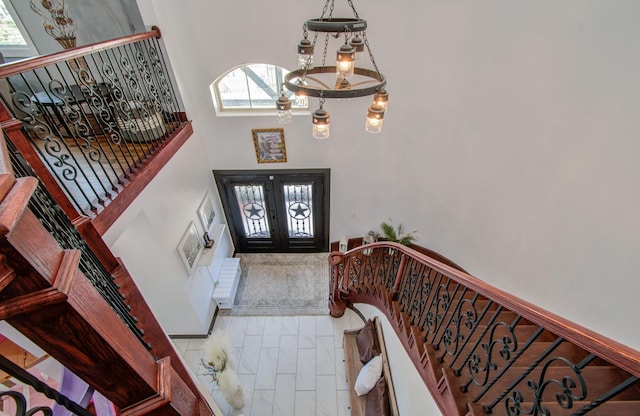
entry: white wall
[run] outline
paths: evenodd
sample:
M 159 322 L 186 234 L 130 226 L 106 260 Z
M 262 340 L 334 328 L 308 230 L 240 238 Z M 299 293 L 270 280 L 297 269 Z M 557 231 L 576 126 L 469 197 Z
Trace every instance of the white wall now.
M 177 247 L 190 222 L 194 221 L 200 233 L 204 231 L 195 213 L 208 189 L 214 196 L 215 224 L 224 221 L 212 174 L 198 136 L 194 136 L 193 140 L 188 140 L 178 152 L 107 232 L 103 237 L 116 256 L 122 258 L 153 312 L 167 333 L 171 335 L 207 335 L 216 304 L 211 299 L 215 275 L 205 267 L 199 267 L 190 275 L 179 257 Z M 232 256 L 233 250 L 229 235 L 226 231 L 221 241 L 217 244 L 216 256 L 222 258 Z
M 242 63 L 261 62 L 293 67 L 302 21 L 320 15 L 322 5 L 290 0 L 218 2 L 195 0 L 177 3 L 169 0 L 138 0 L 146 24 L 156 24 L 161 28 L 188 112 L 207 155 L 209 167 L 217 169 L 332 168 L 331 239 L 361 235 L 388 217 L 420 230 L 421 244 L 450 257 L 478 277 L 635 348 L 640 348 L 640 332 L 629 330 L 640 310 L 635 298 L 640 286 L 636 271 L 640 269 L 640 194 L 637 190 L 640 167 L 636 160 L 640 152 L 638 112 L 640 105 L 640 28 L 637 24 L 640 2 L 584 0 L 517 2 L 502 0 L 445 2 L 432 0 L 390 3 L 382 0 L 355 2 L 360 15 L 369 21 L 368 37 L 378 65 L 389 81 L 390 105 L 383 134 L 370 135 L 362 131 L 368 98 L 325 103 L 332 116 L 332 137 L 325 142 L 311 139 L 309 117 L 298 117 L 285 128 L 288 164 L 267 167 L 256 164 L 250 129 L 278 126 L 274 117 L 216 118 L 208 89 L 210 83 L 227 69 Z

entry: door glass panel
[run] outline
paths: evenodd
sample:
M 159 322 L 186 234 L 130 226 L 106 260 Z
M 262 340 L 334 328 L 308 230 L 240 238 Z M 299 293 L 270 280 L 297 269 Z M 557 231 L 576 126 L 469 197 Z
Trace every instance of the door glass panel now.
M 234 189 L 239 209 L 241 213 L 245 235 L 248 238 L 270 238 L 270 228 L 265 203 L 265 194 L 263 185 L 235 185 Z
M 312 184 L 308 184 L 295 184 L 283 185 L 284 202 L 286 207 L 288 232 L 289 238 L 314 238 L 312 207 Z

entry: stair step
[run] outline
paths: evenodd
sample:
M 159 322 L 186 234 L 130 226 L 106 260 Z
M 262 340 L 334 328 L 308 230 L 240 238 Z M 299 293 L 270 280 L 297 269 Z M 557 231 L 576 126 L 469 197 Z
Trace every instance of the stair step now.
M 587 413 L 588 416 L 635 416 L 640 415 L 640 401 L 636 400 L 632 401 L 618 401 L 612 400 L 601 405 Z M 543 402 L 541 406 L 550 410 L 549 414 L 556 416 L 570 416 L 580 409 L 589 404 L 589 402 L 583 401 L 574 402 L 571 409 L 564 409 L 555 402 Z M 483 404 L 469 404 L 470 411 L 465 416 L 508 416 L 504 403 L 493 408 L 491 413 L 486 413 L 483 408 Z M 522 403 L 521 408 L 526 411 L 532 409 L 532 403 Z
M 629 374 L 614 366 L 588 366 L 582 370 L 581 374 L 585 381 L 588 393 L 587 400 L 594 400 L 629 378 Z M 450 392 L 456 401 L 460 415 L 464 415 L 467 411 L 467 403 L 479 395 L 484 388 L 472 382 L 469 386 L 467 392 L 462 392 L 461 387 L 469 380 L 467 372 L 458 378 L 451 369 L 443 369 L 443 376 Z M 511 367 L 480 400 L 484 402 L 490 402 L 497 397 L 521 374 L 525 372 L 526 367 Z M 513 389 L 519 391 L 524 395 L 524 400 L 531 400 L 533 392 L 527 387 L 527 382 L 531 380 L 538 383 L 542 367 L 537 367 Z M 552 366 L 547 369 L 545 380 L 561 380 L 566 376 L 570 376 L 579 384 L 575 375 L 567 366 Z M 615 396 L 616 400 L 633 400 L 640 397 L 640 386 L 634 386 Z M 544 392 L 543 400 L 552 400 L 560 390 L 550 385 Z M 574 391 L 579 394 L 579 386 Z M 493 376 L 498 372 L 492 372 Z

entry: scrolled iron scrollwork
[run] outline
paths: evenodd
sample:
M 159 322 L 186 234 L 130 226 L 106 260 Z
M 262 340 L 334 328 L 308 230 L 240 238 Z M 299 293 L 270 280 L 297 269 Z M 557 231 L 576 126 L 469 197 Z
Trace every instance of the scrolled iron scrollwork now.
M 431 304 L 425 318 L 425 339 L 428 334 L 435 334 L 440 326 L 448 310 L 452 300 L 452 296 L 449 290 L 448 282 L 446 282 L 438 285 Z
M 523 393 L 515 389 L 505 401 L 505 407 L 508 415 L 521 415 L 550 416 L 552 411 L 542 405 L 545 392 L 550 387 L 558 387 L 560 391 L 555 394 L 555 401 L 562 409 L 572 409 L 575 402 L 583 400 L 587 397 L 587 385 L 580 369 L 574 363 L 563 357 L 553 357 L 545 363 L 539 376 L 537 381 L 531 380 L 527 380 L 527 386 L 529 390 L 533 391 L 533 399 L 526 401 Z M 547 373 L 550 367 L 558 361 L 566 366 L 567 370 L 573 373 L 565 375 L 560 379 L 547 379 Z M 529 401 L 531 404 L 531 409 L 526 409 L 522 406 Z M 553 368 L 558 368 L 557 363 Z
M 403 312 L 407 312 L 413 305 L 412 302 L 412 298 L 415 293 L 419 277 L 420 277 L 415 263 L 411 263 L 406 274 L 408 278 L 404 279 L 403 283 L 401 287 L 401 295 L 399 298 L 399 303 Z
M 20 392 L 14 391 L 5 391 L 0 393 L 0 400 L 4 401 L 5 398 L 10 398 L 14 403 L 16 409 L 14 416 L 30 416 L 35 415 L 39 413 L 45 416 L 52 416 L 53 413 L 50 407 L 40 406 L 29 409 L 27 409 L 27 402 L 24 396 Z
M 482 357 L 477 351 L 473 353 L 467 364 L 471 381 L 477 385 L 482 386 L 486 385 L 491 372 L 497 370 L 498 366 L 494 354 L 497 347 L 497 352 L 500 358 L 504 361 L 508 361 L 513 353 L 518 350 L 518 340 L 515 334 L 513 326 L 503 322 L 498 322 L 493 324 L 489 333 L 488 342 L 481 343 L 481 348 L 484 352 Z M 502 329 L 507 332 L 496 337 L 497 332 Z
M 460 350 L 460 346 L 474 330 L 478 324 L 479 316 L 474 299 L 463 298 L 459 303 L 454 313 L 454 317 L 443 333 L 442 342 L 444 346 L 445 354 L 456 355 Z
M 359 284 L 360 272 L 362 265 L 362 260 L 361 256 L 351 256 L 348 261 L 349 266 L 348 271 L 348 278 L 347 287 L 343 288 L 349 290 L 347 289 L 353 288 L 357 289 L 361 286 Z

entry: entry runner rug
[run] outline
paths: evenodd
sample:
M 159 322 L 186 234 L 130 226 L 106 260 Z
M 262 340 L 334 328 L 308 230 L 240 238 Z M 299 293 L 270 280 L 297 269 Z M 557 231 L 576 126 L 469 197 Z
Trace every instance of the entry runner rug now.
M 233 315 L 319 315 L 328 313 L 329 275 L 328 253 L 292 254 L 294 253 L 261 254 L 237 254 L 236 257 L 240 258 L 241 274 L 233 308 L 226 313 Z

